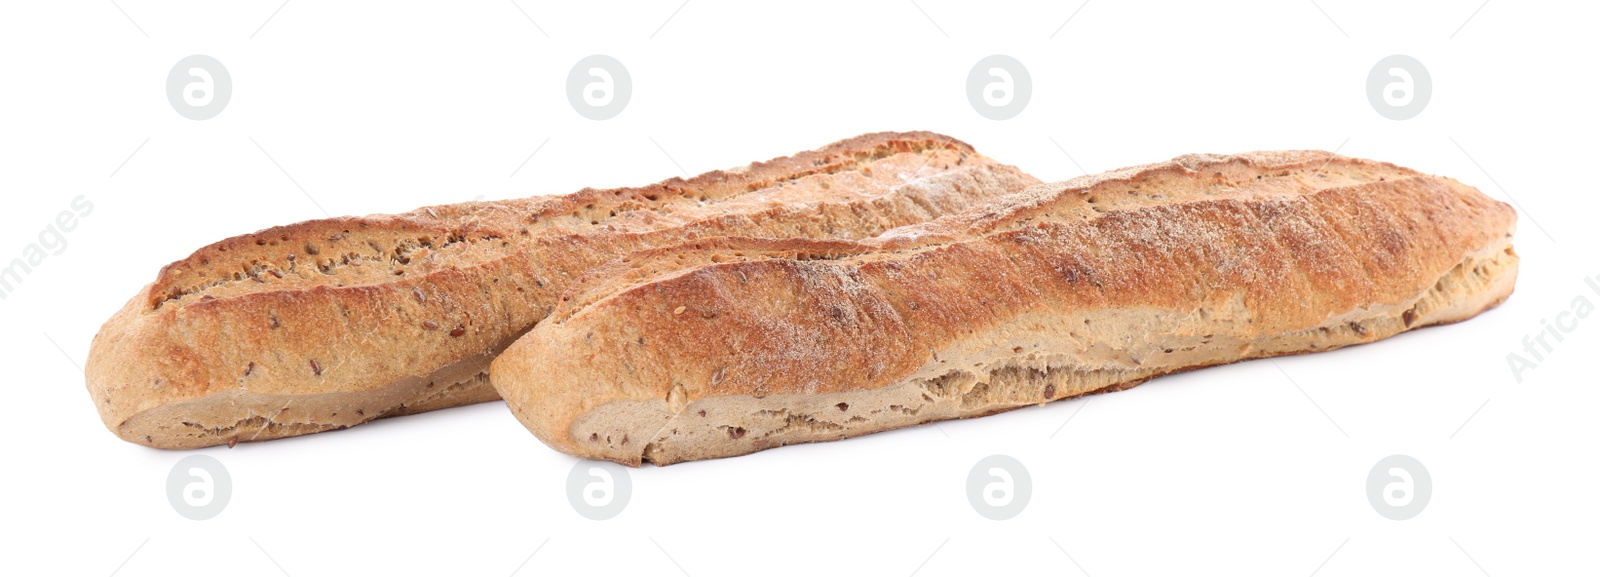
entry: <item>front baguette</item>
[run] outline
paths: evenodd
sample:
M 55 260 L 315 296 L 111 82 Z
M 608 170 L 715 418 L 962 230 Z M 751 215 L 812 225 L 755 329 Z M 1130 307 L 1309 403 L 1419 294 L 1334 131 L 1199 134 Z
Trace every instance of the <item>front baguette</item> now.
M 721 239 L 638 253 L 587 274 L 552 317 L 509 348 L 492 366 L 492 382 L 524 425 L 551 447 L 575 456 L 634 465 L 732 456 L 793 443 L 833 440 L 938 420 L 978 416 L 1095 392 L 1125 389 L 1160 375 L 1246 359 L 1326 350 L 1381 339 L 1406 330 L 1466 319 L 1503 301 L 1513 290 L 1518 260 L 1511 246 L 1516 213 L 1465 184 L 1386 164 L 1309 151 L 1193 156 L 1038 187 L 999 202 L 859 242 Z
M 257 441 L 347 427 L 373 419 L 497 399 L 486 378 L 490 359 L 552 310 L 569 281 L 587 269 L 632 251 L 710 236 L 857 238 L 958 211 L 977 201 L 1017 191 L 1038 181 L 1013 168 L 993 162 L 957 140 L 930 133 L 886 133 L 861 136 L 790 157 L 639 188 L 581 191 L 572 195 L 430 207 L 402 215 L 320 220 L 269 229 L 216 243 L 168 266 L 104 326 L 93 342 L 86 370 L 88 388 L 106 426 L 124 440 L 159 448 L 190 448 L 243 441 Z

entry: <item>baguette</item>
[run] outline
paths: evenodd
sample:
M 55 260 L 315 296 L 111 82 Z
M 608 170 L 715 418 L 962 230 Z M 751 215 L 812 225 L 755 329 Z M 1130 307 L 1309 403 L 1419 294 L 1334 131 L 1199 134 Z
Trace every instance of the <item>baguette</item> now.
M 429 207 L 405 214 L 319 220 L 270 229 L 218 242 L 170 265 L 107 322 L 93 341 L 86 369 L 87 386 L 106 426 L 120 438 L 143 445 L 174 449 L 263 440 L 343 428 L 369 420 L 497 399 L 486 377 L 490 359 L 553 310 L 567 285 L 587 269 L 636 250 L 714 236 L 856 238 L 955 212 L 984 199 L 1018 191 L 1039 181 L 975 153 L 969 145 L 932 133 L 869 134 L 798 155 L 639 188 L 581 191 L 570 195 Z
M 826 441 L 947 419 L 981 416 L 1080 395 L 1126 389 L 1161 375 L 1248 359 L 1321 351 L 1383 339 L 1409 329 L 1464 320 L 1505 300 L 1514 288 L 1518 258 L 1511 246 L 1516 213 L 1467 185 L 1388 164 L 1310 150 L 1225 156 L 1197 155 L 1042 186 L 966 212 L 860 241 L 716 239 L 633 254 L 586 274 L 551 317 L 505 351 L 492 367 L 491 381 L 523 424 L 546 444 L 570 455 L 637 466 L 739 455 L 789 444 Z

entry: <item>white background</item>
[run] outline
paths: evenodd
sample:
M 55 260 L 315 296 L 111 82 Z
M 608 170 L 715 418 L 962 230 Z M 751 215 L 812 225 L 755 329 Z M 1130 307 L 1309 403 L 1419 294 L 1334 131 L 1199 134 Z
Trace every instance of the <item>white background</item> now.
M 0 350 L 6 367 L 0 573 L 99 575 L 577 574 L 1164 575 L 1570 574 L 1595 571 L 1599 420 L 1593 417 L 1600 318 L 1587 319 L 1519 384 L 1505 358 L 1580 295 L 1600 304 L 1581 279 L 1599 274 L 1592 165 L 1597 152 L 1596 5 L 1576 2 L 1176 1 L 957 2 L 950 0 L 760 3 L 711 0 L 571 3 L 456 2 L 159 2 L 120 0 L 0 4 L 0 195 L 0 265 L 17 257 L 80 194 L 95 204 L 60 254 L 51 256 L 0 302 Z M 207 449 L 232 472 L 234 497 L 220 517 L 194 522 L 176 514 L 164 495 L 167 472 L 184 455 L 120 442 L 102 427 L 78 371 L 97 328 L 165 264 L 223 237 L 318 216 L 404 211 L 421 205 L 632 185 L 779 156 L 873 130 L 937 130 L 1050 181 L 1195 152 L 1320 147 L 1454 177 L 1519 206 L 1522 277 L 1512 300 L 1477 319 L 1343 351 L 1226 366 L 1162 379 L 1126 392 L 832 443 L 784 448 L 740 458 L 634 470 L 631 504 L 608 522 L 581 518 L 566 501 L 565 481 L 576 460 L 543 447 L 498 404 L 483 404 L 283 441 Z M 630 69 L 635 93 L 622 115 L 600 123 L 576 115 L 563 94 L 568 68 L 587 54 L 611 54 Z M 1369 68 L 1388 54 L 1411 54 L 1431 70 L 1434 92 L 1427 110 L 1408 122 L 1380 118 L 1363 94 Z M 966 102 L 967 71 L 988 54 L 1009 54 L 1028 66 L 1035 86 L 1029 108 L 1008 122 L 983 119 Z M 1029 467 L 1035 488 L 1026 511 L 1007 522 L 977 516 L 964 495 L 968 469 L 988 454 L 1012 455 Z M 233 99 L 216 119 L 188 121 L 168 106 L 163 85 L 174 62 L 193 53 L 215 56 L 233 75 Z M 1364 494 L 1369 468 L 1388 454 L 1413 455 L 1433 474 L 1433 500 L 1418 518 L 1393 522 L 1376 514 Z

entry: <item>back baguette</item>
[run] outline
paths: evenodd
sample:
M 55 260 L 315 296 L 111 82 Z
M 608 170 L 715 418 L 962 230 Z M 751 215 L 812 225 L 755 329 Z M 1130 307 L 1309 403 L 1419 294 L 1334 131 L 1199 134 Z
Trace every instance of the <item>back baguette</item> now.
M 1513 290 L 1518 260 L 1511 246 L 1516 213 L 1469 186 L 1388 164 L 1308 151 L 1193 156 L 1040 186 L 992 204 L 859 242 L 717 239 L 637 253 L 588 273 L 551 317 L 508 349 L 492 366 L 492 382 L 527 428 L 551 447 L 571 455 L 637 466 L 738 455 L 789 444 L 838 439 L 945 419 L 974 417 L 1081 395 L 1129 388 L 1160 375 L 1247 359 L 1319 351 L 1378 340 L 1406 330 L 1466 319 L 1503 301 Z
M 568 283 L 587 269 L 636 250 L 713 236 L 857 238 L 959 211 L 976 202 L 1023 189 L 1038 180 L 977 154 L 965 143 L 933 133 L 881 133 L 861 136 L 798 155 L 639 188 L 581 191 L 570 195 L 429 207 L 406 214 L 327 219 L 274 228 L 218 242 L 168 266 L 104 326 L 93 342 L 86 371 L 88 389 L 107 427 L 124 440 L 161 448 L 190 448 L 278 438 L 346 427 L 374 419 L 497 399 L 486 378 L 490 359 L 553 310 Z

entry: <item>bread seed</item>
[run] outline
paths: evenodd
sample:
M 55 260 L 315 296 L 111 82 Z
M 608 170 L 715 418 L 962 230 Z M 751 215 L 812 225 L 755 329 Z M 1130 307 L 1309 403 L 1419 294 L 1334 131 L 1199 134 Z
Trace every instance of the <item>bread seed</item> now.
M 313 371 L 315 375 L 319 376 L 322 375 L 322 369 L 318 363 L 314 359 L 309 361 L 309 364 Z
M 440 327 L 437 323 L 431 320 L 424 320 L 422 324 L 425 329 L 430 330 L 436 330 Z
M 686 306 L 679 306 L 674 310 L 673 315 L 680 315 L 686 311 Z
M 282 279 L 283 277 L 282 273 L 276 270 L 272 270 L 268 272 L 277 278 Z
M 249 362 L 246 370 L 243 375 L 247 377 L 252 374 L 255 366 L 255 362 Z
M 674 414 L 680 413 L 686 409 L 688 402 L 687 392 L 681 383 L 677 383 L 672 386 L 668 393 L 666 401 L 670 412 Z
M 458 327 L 449 332 L 450 337 L 459 337 L 465 334 L 466 330 L 462 327 Z
M 1056 388 L 1054 384 L 1050 384 L 1045 387 L 1044 392 L 1044 396 L 1047 401 L 1054 398 L 1056 394 Z
M 234 448 L 237 444 L 239 439 L 235 436 L 230 438 L 227 444 L 228 448 L 230 449 Z
M 848 403 L 841 402 L 836 405 L 835 404 L 836 408 L 842 412 L 847 411 L 849 407 Z
M 426 298 L 424 294 L 419 287 L 413 287 L 413 295 L 415 299 L 419 302 L 426 302 Z

